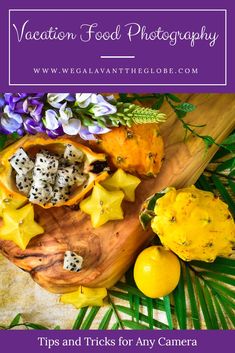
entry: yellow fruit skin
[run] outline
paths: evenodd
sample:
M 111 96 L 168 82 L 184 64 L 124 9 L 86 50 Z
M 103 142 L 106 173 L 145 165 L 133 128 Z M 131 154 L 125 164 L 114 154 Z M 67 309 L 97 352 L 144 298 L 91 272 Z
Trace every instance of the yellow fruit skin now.
M 134 277 L 137 287 L 147 296 L 151 298 L 156 298 L 165 296 L 172 292 L 176 287 L 179 281 L 180 277 L 180 264 L 179 260 L 175 254 L 170 251 L 165 249 L 161 246 L 151 246 L 142 251 L 137 258 L 134 268 Z
M 143 124 L 141 125 L 134 125 L 130 128 L 124 127 L 113 128 L 111 132 L 98 136 L 98 143 L 96 146 L 99 150 L 105 152 L 109 157 L 109 159 L 114 168 L 120 168 L 132 174 L 137 174 L 143 176 L 156 176 L 158 173 L 161 167 L 164 154 L 164 149 L 163 140 L 159 133 L 159 128 L 158 124 Z M 90 143 L 94 145 L 95 141 Z
M 233 245 L 235 241 L 235 227 L 233 219 L 226 204 L 209 192 L 204 191 L 197 189 L 194 185 L 186 188 L 178 190 L 172 188 L 162 197 L 158 199 L 154 210 L 156 215 L 152 221 L 152 229 L 159 237 L 163 245 L 170 249 L 185 261 L 198 260 L 209 262 L 214 261 L 217 256 L 227 256 L 231 254 Z
M 83 307 L 90 306 L 103 306 L 104 304 L 103 299 L 107 296 L 107 292 L 106 288 L 89 288 L 81 286 L 80 286 L 76 292 L 69 293 L 65 294 L 60 297 L 60 301 L 65 304 L 70 304 L 74 305 L 78 309 Z

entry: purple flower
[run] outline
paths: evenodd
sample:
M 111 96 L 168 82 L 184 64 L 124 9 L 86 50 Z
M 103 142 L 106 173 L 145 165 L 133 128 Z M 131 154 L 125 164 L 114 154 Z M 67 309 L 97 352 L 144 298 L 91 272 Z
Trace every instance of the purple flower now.
M 87 108 L 90 104 L 95 103 L 97 103 L 97 94 L 89 93 L 77 93 L 76 96 L 76 101 L 77 105 L 81 108 Z
M 4 97 L 5 97 L 6 104 L 8 105 L 10 110 L 15 113 L 24 115 L 28 115 L 35 119 L 36 121 L 40 121 L 42 115 L 42 111 L 44 104 L 44 98 L 45 94 L 43 93 L 34 93 L 30 94 L 24 93 L 15 93 L 17 94 L 9 93 L 5 93 Z
M 56 130 L 59 126 L 58 116 L 55 110 L 50 109 L 46 111 L 45 115 L 46 116 L 42 119 L 45 126 L 48 130 Z
M 42 133 L 46 131 L 46 130 L 42 122 L 38 122 L 31 118 L 28 118 L 24 120 L 23 125 L 26 132 L 30 134 L 34 135 L 38 133 Z
M 62 126 L 60 126 L 55 130 L 49 130 L 47 129 L 46 131 L 47 135 L 51 138 L 56 138 L 65 134 L 64 133 Z
M 0 114 L 2 112 L 5 105 L 5 101 L 4 96 L 3 94 L 0 94 Z
M 85 140 L 96 140 L 96 137 L 93 135 L 96 134 L 104 134 L 112 130 L 109 130 L 111 129 L 101 127 L 96 123 L 95 122 L 92 126 L 86 127 L 82 126 L 79 132 L 80 137 Z
M 48 93 L 47 96 L 47 102 L 53 107 L 58 109 L 62 106 L 64 101 L 66 101 L 73 102 L 75 99 L 74 95 L 73 95 L 69 93 Z
M 106 100 L 105 100 L 103 96 L 99 94 L 96 98 L 97 98 L 97 102 L 89 109 L 89 112 L 93 114 L 96 117 L 115 114 L 117 111 L 117 107 L 111 104 Z
M 11 111 L 8 105 L 6 105 L 4 109 L 4 111 L 1 115 L 1 119 L 0 122 L 1 126 L 6 132 L 8 134 L 15 132 L 22 127 L 23 120 L 20 114 L 15 113 Z

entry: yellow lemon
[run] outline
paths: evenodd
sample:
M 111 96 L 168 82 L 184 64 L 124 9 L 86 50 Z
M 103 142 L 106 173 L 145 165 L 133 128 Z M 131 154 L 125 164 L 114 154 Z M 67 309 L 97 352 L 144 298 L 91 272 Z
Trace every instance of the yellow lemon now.
M 137 287 L 147 296 L 151 298 L 156 298 L 165 296 L 172 292 L 176 287 L 179 281 L 180 277 L 180 264 L 179 260 L 176 255 L 172 252 L 166 249 L 161 246 L 151 246 L 142 251 L 139 255 L 136 261 L 134 268 L 134 277 Z

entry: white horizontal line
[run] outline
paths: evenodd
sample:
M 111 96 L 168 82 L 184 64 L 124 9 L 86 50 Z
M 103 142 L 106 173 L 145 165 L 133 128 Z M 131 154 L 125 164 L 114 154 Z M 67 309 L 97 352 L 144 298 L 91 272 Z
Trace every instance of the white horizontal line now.
M 43 84 L 37 83 L 33 84 L 25 83 L 13 83 L 9 82 L 9 86 L 48 86 L 52 87 L 57 86 L 103 86 L 145 86 L 143 87 L 150 86 L 167 86 L 165 87 L 174 86 L 183 86 L 181 87 L 188 86 L 210 86 L 214 87 L 221 86 L 227 86 L 227 83 L 223 83 L 199 84 L 186 84 L 176 84 L 172 83 L 160 84 L 143 84 L 135 83 L 131 84 L 123 83 L 117 84 L 99 83 L 101 84 L 93 83 L 84 84 L 80 83 L 71 84 L 63 83 L 56 84 L 54 83 L 47 84 L 41 83 Z
M 117 59 L 115 58 L 122 59 L 132 59 L 136 57 L 134 55 L 130 56 L 126 55 L 127 56 L 123 55 L 103 55 L 99 57 L 102 59 Z
M 206 12 L 225 12 L 228 10 L 226 9 L 178 9 L 180 8 L 174 9 L 155 9 L 157 8 L 151 9 L 119 9 L 91 9 L 79 9 L 75 8 L 77 9 L 9 9 L 10 13 L 12 11 L 18 12 L 31 11 L 35 12 L 36 11 L 45 11 L 52 12 L 50 11 L 59 12 L 71 12 L 78 11 L 85 12 L 83 11 L 90 12 L 94 11 L 99 12 L 111 12 L 109 11 L 124 12 L 122 11 L 131 12 L 135 11 L 142 12 L 150 12 L 154 11 L 161 12 L 173 12 L 171 11 L 178 12 Z

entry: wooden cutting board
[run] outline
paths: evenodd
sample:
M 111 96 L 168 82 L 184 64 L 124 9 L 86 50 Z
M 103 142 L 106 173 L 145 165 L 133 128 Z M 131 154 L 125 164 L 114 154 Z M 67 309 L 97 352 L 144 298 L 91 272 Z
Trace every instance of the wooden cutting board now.
M 168 115 L 168 121 L 161 126 L 161 131 L 165 144 L 165 160 L 160 173 L 156 179 L 144 180 L 138 188 L 136 202 L 124 204 L 125 217 L 123 221 L 111 222 L 97 229 L 92 229 L 89 217 L 80 212 L 64 208 L 45 210 L 39 207 L 35 208 L 37 219 L 44 228 L 45 233 L 31 240 L 26 250 L 22 251 L 10 241 L 0 241 L 0 249 L 5 256 L 19 267 L 28 272 L 36 282 L 51 292 L 62 293 L 76 290 L 79 285 L 94 287 L 110 287 L 122 276 L 133 262 L 140 249 L 147 243 L 152 236 L 151 231 L 144 232 L 139 223 L 138 216 L 143 201 L 152 194 L 163 189 L 168 186 L 182 187 L 195 183 L 216 151 L 216 146 L 211 147 L 206 154 L 203 141 L 191 135 L 184 143 L 184 131 L 182 125 L 168 106 L 164 106 L 162 110 Z M 197 94 L 195 95 L 179 95 L 184 99 L 198 106 L 195 112 L 188 114 L 186 119 L 188 123 L 201 125 L 206 123 L 206 126 L 197 130 L 201 135 L 210 135 L 220 142 L 235 128 L 235 95 Z M 78 274 L 63 270 L 63 258 L 65 250 L 73 250 L 84 257 L 84 267 Z

